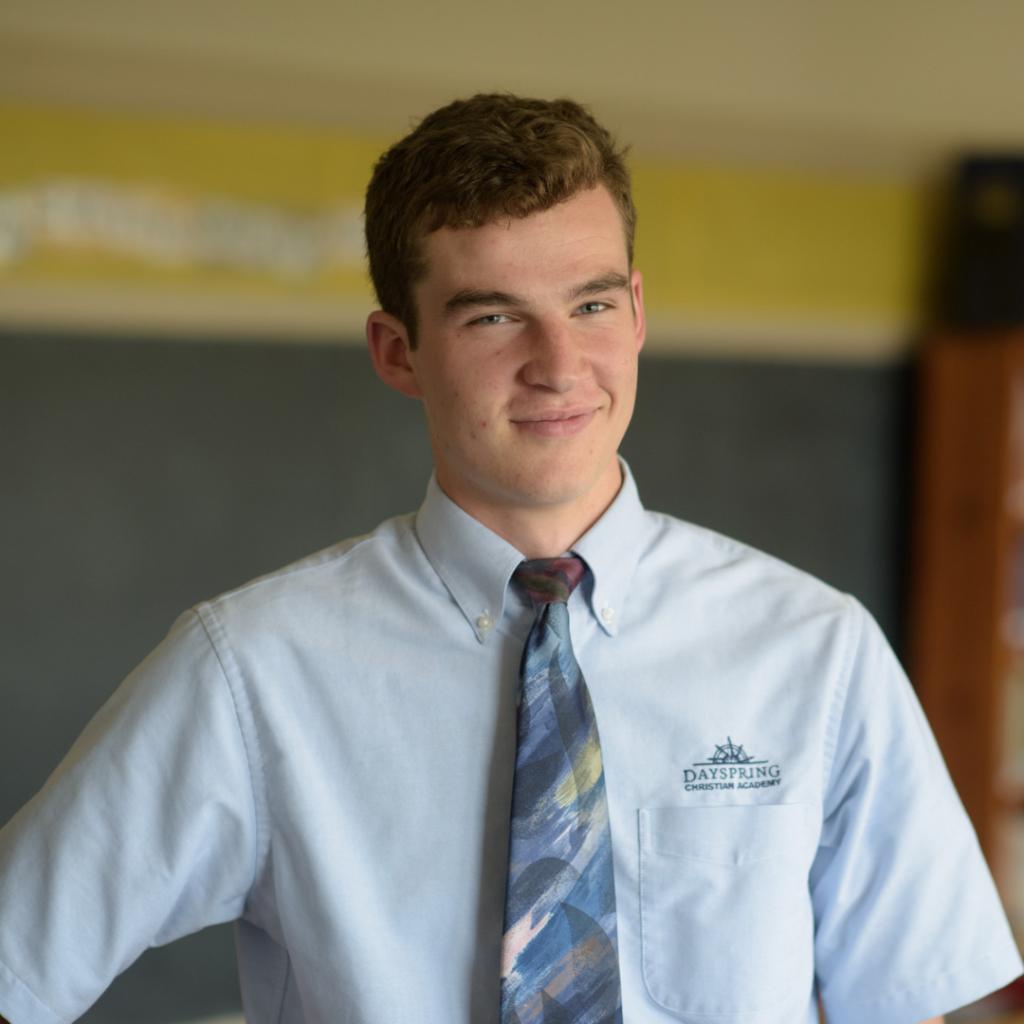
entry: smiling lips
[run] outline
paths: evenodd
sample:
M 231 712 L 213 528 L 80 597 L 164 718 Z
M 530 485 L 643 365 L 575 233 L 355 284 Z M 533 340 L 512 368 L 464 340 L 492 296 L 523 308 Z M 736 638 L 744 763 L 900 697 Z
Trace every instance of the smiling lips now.
M 561 437 L 570 436 L 580 432 L 591 422 L 597 410 L 591 407 L 578 410 L 571 409 L 547 412 L 513 419 L 512 423 L 520 430 L 526 433 L 542 437 Z

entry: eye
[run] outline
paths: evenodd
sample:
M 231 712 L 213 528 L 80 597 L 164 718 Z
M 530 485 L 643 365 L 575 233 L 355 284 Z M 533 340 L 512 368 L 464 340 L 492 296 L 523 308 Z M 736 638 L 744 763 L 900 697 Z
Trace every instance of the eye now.
M 593 300 L 582 304 L 579 308 L 579 312 L 585 314 L 592 314 L 602 312 L 609 308 L 607 303 L 601 301 Z
M 499 313 L 492 313 L 474 319 L 469 322 L 470 327 L 478 325 L 484 326 L 495 325 L 510 322 L 511 318 L 507 314 Z

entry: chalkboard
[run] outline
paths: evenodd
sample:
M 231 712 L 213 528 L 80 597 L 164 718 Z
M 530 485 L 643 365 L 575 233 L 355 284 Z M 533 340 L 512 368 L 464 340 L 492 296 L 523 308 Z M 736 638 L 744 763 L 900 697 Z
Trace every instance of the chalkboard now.
M 419 405 L 383 388 L 360 345 L 75 337 L 9 332 L 0 338 L 0 627 L 3 649 L 0 727 L 0 823 L 36 791 L 95 710 L 187 606 L 343 537 L 369 530 L 382 518 L 418 506 L 431 468 Z M 624 449 L 646 505 L 707 525 L 771 552 L 855 594 L 873 611 L 898 647 L 900 639 L 910 375 L 906 365 L 872 366 L 651 357 L 642 360 L 638 409 Z M 238 1007 L 231 932 L 222 927 L 145 954 L 83 1019 L 91 1024 L 143 1024 L 196 1018 Z

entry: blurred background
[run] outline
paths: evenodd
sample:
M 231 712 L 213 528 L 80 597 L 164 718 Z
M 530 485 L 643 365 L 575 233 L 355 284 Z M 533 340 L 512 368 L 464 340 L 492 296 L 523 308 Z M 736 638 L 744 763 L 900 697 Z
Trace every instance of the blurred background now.
M 903 0 L 899 3 L 714 0 L 478 4 L 280 2 L 7 0 L 0 8 L 0 567 L 0 823 L 36 791 L 91 715 L 184 607 L 420 503 L 430 466 L 418 408 L 378 385 L 362 348 L 362 323 L 373 302 L 363 265 L 361 192 L 375 156 L 431 108 L 458 96 L 491 89 L 580 99 L 630 147 L 639 218 L 637 264 L 645 273 L 650 328 L 636 417 L 625 447 L 646 504 L 721 530 L 790 561 L 860 598 L 880 621 L 913 677 L 1022 937 L 1024 933 L 1024 547 L 1024 120 L 1023 6 L 1014 0 Z M 187 1021 L 238 1013 L 231 931 L 218 928 L 143 956 L 84 1019 L 94 1024 Z M 1012 992 L 972 1016 L 1009 1010 Z

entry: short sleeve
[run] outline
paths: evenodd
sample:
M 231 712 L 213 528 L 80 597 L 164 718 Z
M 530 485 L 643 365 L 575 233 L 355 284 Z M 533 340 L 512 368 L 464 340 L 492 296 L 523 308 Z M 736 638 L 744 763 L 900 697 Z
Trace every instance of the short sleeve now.
M 962 1006 L 1009 982 L 1021 972 L 1020 958 L 980 848 L 911 686 L 876 623 L 853 601 L 856 641 L 851 655 L 847 684 L 835 713 L 832 734 L 834 752 L 827 781 L 822 836 L 811 879 L 816 925 L 816 965 L 819 988 L 830 1024 L 911 1024 Z
M 0 832 L 0 1015 L 18 1024 L 53 1024 L 78 1018 L 145 949 L 241 915 L 253 876 L 257 853 L 256 805 L 250 766 L 232 693 L 201 620 L 192 611 L 179 618 L 164 641 L 141 663 L 100 710 L 40 792 Z

